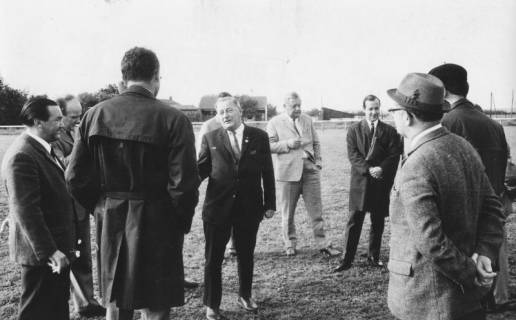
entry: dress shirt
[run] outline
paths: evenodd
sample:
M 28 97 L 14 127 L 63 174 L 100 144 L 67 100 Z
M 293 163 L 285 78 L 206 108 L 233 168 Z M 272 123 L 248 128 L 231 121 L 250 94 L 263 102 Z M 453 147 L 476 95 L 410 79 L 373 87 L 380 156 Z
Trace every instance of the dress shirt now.
M 243 133 L 244 129 L 244 125 L 243 124 L 239 124 L 241 125 L 232 132 L 229 130 L 228 134 L 230 137 L 230 139 L 232 139 L 231 135 L 232 135 L 234 131 L 236 138 L 241 151 L 242 149 Z
M 28 130 L 26 132 L 29 136 L 33 138 L 43 146 L 46 151 L 50 154 L 51 154 L 51 146 L 48 142 L 41 138 L 35 135 Z
M 378 120 L 372 121 L 372 122 L 368 120 L 366 120 L 370 130 L 371 130 L 371 127 L 373 123 L 374 125 L 375 131 L 377 128 L 378 124 Z

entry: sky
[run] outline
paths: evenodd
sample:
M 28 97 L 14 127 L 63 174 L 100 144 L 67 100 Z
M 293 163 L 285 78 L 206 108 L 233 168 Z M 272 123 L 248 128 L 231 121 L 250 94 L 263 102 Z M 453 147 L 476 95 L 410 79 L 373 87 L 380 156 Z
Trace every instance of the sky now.
M 286 92 L 295 91 L 300 94 L 305 109 L 324 106 L 344 110 L 360 110 L 363 97 L 370 93 L 379 96 L 385 109 L 393 104 L 385 90 L 396 87 L 408 72 L 427 72 L 432 68 L 445 62 L 457 63 L 467 68 L 470 87 L 469 99 L 489 109 L 491 91 L 497 109 L 510 108 L 512 91 L 516 89 L 516 1 L 510 0 L 354 1 L 232 0 L 45 0 L 0 0 L 0 75 L 8 85 L 35 94 L 47 94 L 51 97 L 95 91 L 110 83 L 116 83 L 121 79 L 120 62 L 124 52 L 135 46 L 143 46 L 155 51 L 160 61 L 162 81 L 159 98 L 172 98 L 180 103 L 197 105 L 202 95 L 227 91 L 233 94 L 264 95 L 272 104 L 280 106 Z

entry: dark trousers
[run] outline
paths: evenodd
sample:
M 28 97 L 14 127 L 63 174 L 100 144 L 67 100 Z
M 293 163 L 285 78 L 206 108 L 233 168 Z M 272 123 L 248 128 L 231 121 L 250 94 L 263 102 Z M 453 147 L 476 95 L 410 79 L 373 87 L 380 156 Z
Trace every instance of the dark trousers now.
M 77 222 L 77 237 L 82 240 L 82 241 L 78 248 L 80 252 L 80 256 L 71 264 L 71 291 L 74 304 L 76 311 L 80 311 L 83 310 L 90 305 L 98 305 L 98 302 L 94 299 L 94 295 L 92 271 L 92 263 L 90 231 L 90 223 L 89 216 L 84 217 L 86 218 Z
M 352 211 L 346 226 L 345 249 L 344 261 L 349 262 L 353 262 L 357 249 L 365 216 L 366 211 Z M 382 236 L 384 228 L 384 216 L 383 212 L 370 212 L 371 225 L 369 237 L 369 247 L 368 256 L 378 260 L 379 258 Z
M 31 320 L 42 319 L 69 320 L 69 307 L 68 303 L 70 286 L 69 269 L 64 271 L 59 274 L 54 274 L 49 266 L 24 266 L 22 268 L 21 277 L 22 293 L 19 306 L 19 320 Z
M 218 309 L 221 303 L 222 289 L 222 280 L 221 275 L 225 249 L 231 234 L 231 228 L 233 228 L 233 238 L 237 256 L 239 283 L 239 295 L 245 298 L 251 298 L 251 296 L 254 262 L 254 252 L 259 222 L 235 222 L 224 225 L 217 225 L 204 222 L 204 231 L 206 244 L 205 251 L 205 267 L 204 280 L 205 288 L 203 301 L 205 305 L 213 309 Z
M 467 314 L 459 318 L 454 319 L 456 320 L 484 320 L 486 319 L 486 315 L 484 310 L 482 309 L 480 309 L 473 312 Z

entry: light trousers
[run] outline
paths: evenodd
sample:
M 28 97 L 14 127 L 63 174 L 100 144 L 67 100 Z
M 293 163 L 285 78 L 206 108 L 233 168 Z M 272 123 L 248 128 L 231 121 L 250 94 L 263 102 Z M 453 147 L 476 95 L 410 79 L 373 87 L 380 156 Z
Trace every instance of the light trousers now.
M 303 173 L 300 181 L 277 181 L 278 189 L 279 208 L 281 212 L 282 220 L 282 232 L 285 248 L 296 248 L 297 238 L 294 216 L 299 197 L 302 195 L 313 232 L 315 238 L 316 246 L 320 249 L 330 245 L 326 240 L 324 228 L 321 194 L 320 171 L 313 162 L 305 158 L 303 166 Z

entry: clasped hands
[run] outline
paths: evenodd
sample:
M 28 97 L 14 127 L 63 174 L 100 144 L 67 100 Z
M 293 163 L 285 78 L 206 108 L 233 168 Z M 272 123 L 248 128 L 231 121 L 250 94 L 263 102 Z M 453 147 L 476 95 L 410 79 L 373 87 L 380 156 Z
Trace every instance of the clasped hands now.
M 68 259 L 65 254 L 58 250 L 56 250 L 49 258 L 49 262 L 46 264 L 51 267 L 53 273 L 55 273 L 59 274 L 64 270 L 70 265 L 70 261 Z
M 370 167 L 369 169 L 369 173 L 373 178 L 377 179 L 381 179 L 383 175 L 383 171 L 381 167 L 377 166 L 378 167 Z
M 476 277 L 474 281 L 477 286 L 487 287 L 491 286 L 497 274 L 496 272 L 493 272 L 490 258 L 485 256 L 474 253 L 472 259 L 475 263 L 477 271 Z

